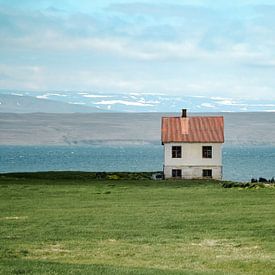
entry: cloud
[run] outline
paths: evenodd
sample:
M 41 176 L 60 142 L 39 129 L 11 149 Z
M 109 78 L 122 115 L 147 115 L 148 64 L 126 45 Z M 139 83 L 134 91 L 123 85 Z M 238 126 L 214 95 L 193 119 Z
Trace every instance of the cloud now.
M 275 107 L 275 104 L 250 104 L 250 106 L 255 107 Z
M 137 2 L 135 3 L 126 3 L 112 4 L 109 6 L 109 10 L 122 13 L 129 15 L 141 15 L 154 16 L 158 18 L 161 17 L 177 17 L 189 19 L 192 19 L 196 21 L 209 18 L 216 15 L 215 11 L 209 8 L 205 8 L 204 6 L 199 6 L 179 4 L 167 4 L 159 3 L 157 4 Z
M 202 102 L 201 107 L 212 108 L 216 108 L 214 107 L 216 106 L 211 103 L 203 103 Z
M 0 0 L 0 33 L 1 37 L 0 52 L 0 83 L 2 87 L 38 90 L 47 89 L 94 90 L 109 94 L 114 91 L 135 92 L 171 93 L 177 95 L 217 96 L 222 93 L 231 98 L 247 96 L 274 97 L 275 41 L 274 20 L 272 16 L 274 6 L 255 6 L 263 1 L 244 1 L 240 4 L 236 1 L 228 4 L 224 1 L 215 2 L 211 1 L 179 1 L 141 1 L 134 3 L 123 1 L 82 1 L 73 3 L 72 1 L 28 1 L 4 5 Z M 225 100 L 219 100 L 219 105 L 236 104 Z
M 47 52 L 51 51 L 56 52 L 64 51 L 69 52 L 75 52 L 84 51 L 87 53 L 96 52 L 107 54 L 118 55 L 122 57 L 148 61 L 155 60 L 173 60 L 177 59 L 198 60 L 233 60 L 231 59 L 249 61 L 257 59 L 263 59 L 267 60 L 268 56 L 264 55 L 264 49 L 261 51 L 251 48 L 248 43 L 242 42 L 229 41 L 225 36 L 220 37 L 219 33 L 216 34 L 209 31 L 209 22 L 215 21 L 213 25 L 217 23 L 212 17 L 206 20 L 207 24 L 195 24 L 193 28 L 185 29 L 184 21 L 176 24 L 168 23 L 157 29 L 160 25 L 154 22 L 148 27 L 147 23 L 141 25 L 136 32 L 132 30 L 136 28 L 135 22 L 129 25 L 129 18 L 116 22 L 112 16 L 107 17 L 107 21 L 93 15 L 81 14 L 74 14 L 67 16 L 53 16 L 43 12 L 36 12 L 34 11 L 27 14 L 16 12 L 2 12 L 1 17 L 6 18 L 4 26 L 2 29 L 2 39 L 1 48 L 10 48 L 10 47 Z M 152 5 L 138 3 L 140 4 L 128 4 L 112 5 L 112 7 L 123 6 L 130 7 L 130 10 L 137 6 L 145 6 L 144 13 L 149 7 L 149 10 L 165 11 L 172 9 L 172 14 L 179 10 L 190 15 L 190 10 L 194 10 L 201 15 L 193 18 L 203 19 L 209 8 L 175 5 Z M 168 39 L 163 32 L 163 27 L 169 27 L 169 33 L 174 32 L 175 39 Z M 209 32 L 207 41 L 211 41 L 213 49 L 210 52 L 204 44 L 205 38 L 205 32 Z M 152 28 L 156 28 L 162 39 L 152 40 Z M 73 19 L 74 24 L 70 23 Z
M 8 78 L 3 80 L 0 79 L 0 84 L 2 88 L 9 89 L 12 87 L 18 89 L 30 89 L 32 90 L 39 89 L 44 86 L 40 84 L 42 84 L 43 80 L 42 76 L 44 71 L 44 68 L 39 66 L 19 65 L 12 65 L 0 64 L 0 75 L 2 71 L 3 72 L 8 76 Z
M 238 103 L 237 101 L 230 99 L 226 99 L 222 100 L 219 100 L 215 102 L 216 104 L 228 106 L 247 106 L 247 104 Z

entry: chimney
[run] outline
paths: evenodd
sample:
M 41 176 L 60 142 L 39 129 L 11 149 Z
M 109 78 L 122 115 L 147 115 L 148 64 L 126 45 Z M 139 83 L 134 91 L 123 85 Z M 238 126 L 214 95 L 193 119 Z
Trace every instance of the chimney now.
M 187 117 L 187 109 L 182 109 L 182 117 L 185 118 Z

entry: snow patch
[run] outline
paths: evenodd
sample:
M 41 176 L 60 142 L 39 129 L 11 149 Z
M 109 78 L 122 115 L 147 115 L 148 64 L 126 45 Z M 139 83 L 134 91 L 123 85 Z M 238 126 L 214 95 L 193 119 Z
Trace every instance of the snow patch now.
M 89 94 L 86 94 L 82 95 L 83 97 L 90 98 L 109 98 L 113 96 L 105 95 L 101 95 Z
M 41 99 L 48 99 L 48 94 L 43 95 L 37 96 L 36 97 L 36 98 Z
M 86 103 L 80 102 L 69 102 L 69 104 L 80 105 L 86 105 Z
M 54 96 L 67 97 L 67 95 L 55 93 L 49 93 L 46 95 L 50 96 Z
M 138 102 L 122 100 L 102 100 L 104 101 L 97 102 L 94 104 L 103 105 L 110 105 L 119 104 L 129 106 L 136 106 L 149 107 L 153 107 L 154 105 L 149 103 L 143 102 Z

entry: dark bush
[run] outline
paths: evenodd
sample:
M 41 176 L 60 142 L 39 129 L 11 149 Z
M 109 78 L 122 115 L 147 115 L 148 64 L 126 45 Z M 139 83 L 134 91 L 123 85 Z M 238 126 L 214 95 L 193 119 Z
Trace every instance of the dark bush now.
M 258 186 L 263 187 L 264 185 L 257 182 L 250 183 L 248 182 L 226 182 L 222 183 L 222 185 L 224 188 L 232 188 L 236 187 L 241 188 L 254 188 Z
M 14 173 L 0 173 L 0 177 L 16 179 L 33 179 L 56 180 L 81 180 L 85 181 L 96 180 L 115 180 L 119 179 L 124 180 L 138 180 L 151 179 L 152 175 L 157 172 L 92 172 L 70 171 L 51 171 L 47 172 L 36 172 Z

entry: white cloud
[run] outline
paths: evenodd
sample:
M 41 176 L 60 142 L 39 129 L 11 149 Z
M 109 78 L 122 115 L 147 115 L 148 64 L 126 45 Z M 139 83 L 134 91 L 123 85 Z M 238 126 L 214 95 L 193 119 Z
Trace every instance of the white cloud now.
M 215 108 L 215 105 L 214 105 L 210 103 L 203 103 L 202 102 L 201 107 L 211 108 Z
M 247 43 L 238 43 L 231 45 L 226 41 L 220 42 L 219 49 L 212 51 L 207 50 L 200 46 L 201 38 L 191 38 L 187 40 L 179 39 L 175 41 L 145 41 L 135 40 L 129 37 L 117 37 L 113 36 L 105 37 L 96 37 L 92 36 L 84 37 L 79 37 L 75 39 L 71 36 L 57 29 L 46 30 L 41 38 L 40 33 L 30 33 L 30 35 L 23 37 L 3 37 L 2 42 L 3 46 L 12 47 L 20 47 L 21 49 L 51 51 L 64 51 L 68 53 L 84 51 L 88 53 L 96 52 L 109 55 L 109 54 L 131 59 L 145 61 L 171 60 L 175 59 L 208 61 L 221 62 L 219 61 L 228 62 L 236 61 L 242 63 L 248 63 L 274 65 L 274 57 L 272 61 L 270 55 L 265 48 L 260 49 L 256 49 Z
M 206 96 L 194 95 L 189 97 L 198 98 L 206 98 Z
M 252 1 L 246 1 L 250 8 L 235 3 L 231 4 L 225 9 L 223 4 L 199 0 L 199 7 L 192 1 L 177 2 L 158 1 L 131 4 L 127 3 L 112 6 L 95 13 L 93 7 L 98 5 L 91 1 L 88 9 L 82 9 L 82 13 L 78 13 L 76 8 L 62 13 L 54 11 L 62 4 L 54 4 L 50 10 L 24 9 L 24 5 L 10 9 L 1 8 L 0 12 L 2 16 L 0 49 L 1 55 L 0 75 L 8 76 L 0 79 L 1 88 L 14 88 L 34 90 L 61 90 L 82 91 L 86 89 L 105 93 L 137 91 L 140 92 L 132 95 L 138 97 L 149 94 L 145 91 L 157 91 L 161 94 L 212 96 L 221 94 L 231 97 L 217 100 L 217 104 L 228 106 L 243 106 L 231 98 L 244 97 L 253 97 L 274 98 L 275 38 L 274 21 L 270 15 L 270 8 L 260 9 L 251 6 Z M 91 95 L 79 93 L 88 98 L 103 98 L 108 96 Z M 141 99 L 140 104 L 158 104 L 158 101 L 144 102 Z M 120 11 L 124 11 L 118 15 L 113 10 Z M 238 9 L 233 8 L 237 5 Z
M 215 100 L 221 101 L 226 100 L 230 100 L 231 101 L 234 99 L 230 98 L 220 97 L 216 96 L 218 97 L 210 97 L 210 99 Z
M 4 72 L 9 76 L 9 80 L 1 80 L 0 78 L 0 84 L 2 88 L 22 90 L 28 90 L 43 89 L 43 85 L 42 83 L 44 78 L 43 75 L 45 71 L 43 66 L 36 66 L 12 64 L 2 64 L 4 63 L 0 64 L 0 73 Z
M 215 102 L 216 104 L 230 106 L 247 106 L 247 104 L 239 103 L 236 101 L 232 99 L 221 99 L 223 100 L 219 100 Z
M 250 104 L 250 106 L 255 107 L 275 107 L 275 104 Z
M 231 100 L 223 100 L 215 102 L 218 104 L 232 106 L 237 104 L 235 101 Z

